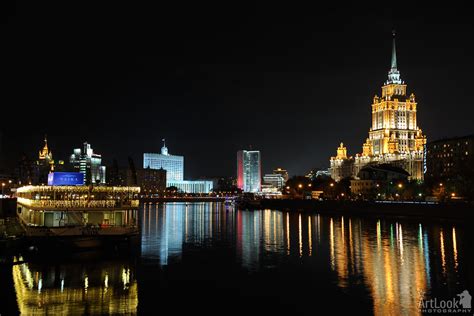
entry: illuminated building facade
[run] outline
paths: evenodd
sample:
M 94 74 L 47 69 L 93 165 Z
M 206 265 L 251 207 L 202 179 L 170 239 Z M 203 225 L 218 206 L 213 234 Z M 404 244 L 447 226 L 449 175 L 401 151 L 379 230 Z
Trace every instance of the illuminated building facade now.
M 375 164 L 388 163 L 404 169 L 409 172 L 411 180 L 423 180 L 424 174 L 424 163 L 426 138 L 417 124 L 417 104 L 414 93 L 407 96 L 407 85 L 401 80 L 397 65 L 396 49 L 394 35 L 391 62 L 391 68 L 388 74 L 388 79 L 382 87 L 382 97 L 375 95 L 372 106 L 372 125 L 369 131 L 369 135 L 362 147 L 362 153 L 352 157 L 347 157 L 347 150 L 341 143 L 336 157 L 331 157 L 330 162 L 331 176 L 337 181 L 346 176 L 357 177 L 360 170 L 368 164 Z
M 151 169 L 164 169 L 166 172 L 166 187 L 174 186 L 180 191 L 186 193 L 208 193 L 214 188 L 213 181 L 197 180 L 199 181 L 184 180 L 184 157 L 182 156 L 170 155 L 165 144 L 165 139 L 163 139 L 163 146 L 161 149 L 161 154 L 153 153 L 144 153 L 143 166 L 144 169 L 150 168 Z
M 213 181 L 201 180 L 184 180 L 182 181 L 173 181 L 167 182 L 168 186 L 168 187 L 173 186 L 177 188 L 179 192 L 180 191 L 184 193 L 208 193 L 212 190 L 214 186 L 214 182 Z
M 278 174 L 282 176 L 285 183 L 286 183 L 286 180 L 287 182 L 289 178 L 288 171 L 284 169 L 279 167 L 280 168 L 277 168 L 273 170 L 273 174 Z
M 169 182 L 183 181 L 184 177 L 184 157 L 182 156 L 170 155 L 167 148 L 165 144 L 165 140 L 163 138 L 163 146 L 161 149 L 161 154 L 153 153 L 144 153 L 143 166 L 144 169 L 149 168 L 154 169 L 158 169 L 163 168 L 167 173 L 167 186 L 170 186 Z
M 237 152 L 237 185 L 239 189 L 243 190 L 243 192 L 251 192 L 253 193 L 260 192 L 261 188 L 261 160 L 260 151 L 252 151 L 242 150 Z
M 55 162 L 53 158 L 53 153 L 48 146 L 48 140 L 46 136 L 44 138 L 44 145 L 42 149 L 38 151 L 38 160 L 29 163 L 27 159 L 23 160 L 23 164 L 19 167 L 23 169 L 18 171 L 20 171 L 19 181 L 22 183 L 27 184 L 31 183 L 34 184 L 48 184 L 48 174 L 51 172 L 61 170 L 64 166 L 64 161 L 60 160 Z M 24 172 L 26 175 L 24 176 Z
M 85 178 L 86 184 L 106 184 L 106 167 L 102 165 L 102 159 L 100 154 L 96 154 L 91 147 L 91 145 L 85 142 L 82 149 L 78 148 L 74 149 L 73 153 L 70 157 L 70 162 L 75 170 L 84 174 Z
M 271 185 L 271 187 L 279 190 L 282 189 L 286 182 L 282 175 L 281 174 L 277 174 L 273 173 L 275 174 L 265 174 L 263 178 L 265 184 Z
M 44 145 L 42 149 L 38 153 L 38 159 L 35 166 L 35 176 L 32 182 L 36 184 L 46 184 L 47 182 L 49 172 L 54 171 L 54 163 L 52 151 L 48 147 L 47 138 L 45 135 L 44 141 Z

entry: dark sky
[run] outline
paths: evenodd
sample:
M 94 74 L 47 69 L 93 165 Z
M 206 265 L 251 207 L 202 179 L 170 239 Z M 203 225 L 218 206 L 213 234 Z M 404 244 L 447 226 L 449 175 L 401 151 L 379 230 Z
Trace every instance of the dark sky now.
M 418 8 L 396 1 L 396 8 L 382 7 L 348 6 L 335 1 L 335 7 L 278 5 L 246 6 L 238 1 L 225 5 L 189 5 L 185 2 L 165 6 L 156 0 L 153 5 L 141 5 L 129 0 L 128 5 L 69 2 L 53 5 L 43 1 L 34 4 L 15 4 L 2 8 L 1 45 L 1 129 L 3 133 L 4 166 L 12 166 L 22 151 L 34 156 L 42 145 L 43 136 L 46 132 L 56 159 L 67 159 L 73 148 L 87 140 L 109 163 L 114 157 L 124 164 L 128 155 L 133 155 L 137 164 L 142 164 L 142 152 L 159 151 L 162 137 L 166 138 L 170 153 L 184 155 L 186 177 L 235 175 L 236 150 L 250 147 L 261 150 L 264 172 L 281 165 L 294 174 L 302 174 L 315 167 L 328 167 L 328 161 L 341 140 L 346 143 L 350 154 L 360 152 L 371 122 L 370 106 L 374 94 L 380 94 L 390 66 L 391 32 L 395 26 L 397 33 L 398 67 L 410 93 L 415 92 L 418 103 L 418 123 L 429 139 L 473 133 L 472 77 L 474 73 L 473 50 L 473 20 L 469 8 L 426 7 Z

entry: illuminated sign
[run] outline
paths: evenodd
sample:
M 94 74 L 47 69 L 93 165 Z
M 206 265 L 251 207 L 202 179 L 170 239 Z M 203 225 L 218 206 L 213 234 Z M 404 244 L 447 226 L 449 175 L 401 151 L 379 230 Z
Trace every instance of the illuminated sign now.
M 71 185 L 84 185 L 84 175 L 83 173 L 75 172 L 53 172 L 48 174 L 48 185 L 52 186 Z

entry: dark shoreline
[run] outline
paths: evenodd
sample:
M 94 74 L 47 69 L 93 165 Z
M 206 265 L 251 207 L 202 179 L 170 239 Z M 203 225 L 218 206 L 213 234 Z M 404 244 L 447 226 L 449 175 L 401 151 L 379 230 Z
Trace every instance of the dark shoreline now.
M 250 201 L 239 204 L 239 208 L 243 209 L 256 210 L 269 209 L 287 211 L 300 211 L 323 214 L 324 215 L 350 215 L 376 217 L 410 218 L 428 220 L 430 219 L 437 220 L 462 221 L 474 218 L 474 203 L 461 202 L 449 203 L 432 203 L 432 204 L 416 202 L 387 202 L 365 201 L 326 201 L 308 200 L 286 199 L 261 199 L 263 200 Z

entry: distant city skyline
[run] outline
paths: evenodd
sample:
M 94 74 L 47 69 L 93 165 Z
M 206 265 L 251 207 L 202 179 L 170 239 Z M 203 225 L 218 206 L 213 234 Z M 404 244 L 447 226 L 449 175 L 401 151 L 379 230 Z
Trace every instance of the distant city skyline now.
M 283 166 L 291 175 L 306 174 L 310 169 L 330 167 L 327 158 L 334 154 L 335 148 L 342 140 L 352 156 L 357 152 L 370 124 L 370 104 L 390 69 L 391 32 L 397 30 L 398 63 L 403 70 L 403 80 L 416 91 L 420 127 L 429 140 L 472 134 L 472 118 L 474 111 L 468 92 L 474 67 L 472 34 L 473 24 L 466 8 L 439 8 L 410 4 L 405 15 L 387 3 L 374 7 L 360 3 L 345 11 L 326 4 L 317 11 L 293 7 L 251 7 L 217 16 L 205 10 L 198 18 L 195 7 L 169 8 L 168 14 L 157 17 L 153 8 L 98 4 L 93 13 L 87 6 L 78 7 L 67 4 L 63 9 L 67 16 L 38 3 L 32 6 L 20 5 L 6 9 L 7 21 L 0 29 L 6 49 L 1 52 L 5 65 L 2 85 L 4 101 L 2 132 L 3 170 L 14 168 L 22 152 L 33 156 L 45 133 L 56 158 L 66 160 L 75 143 L 91 142 L 108 165 L 115 158 L 123 166 L 131 155 L 138 165 L 142 154 L 159 150 L 161 138 L 166 138 L 176 151 L 187 157 L 186 178 L 235 174 L 235 152 L 242 148 L 258 148 L 265 158 L 262 173 L 270 173 L 276 166 Z M 125 26 L 119 17 L 125 14 L 129 17 Z M 83 23 L 84 16 L 89 16 L 87 25 Z

